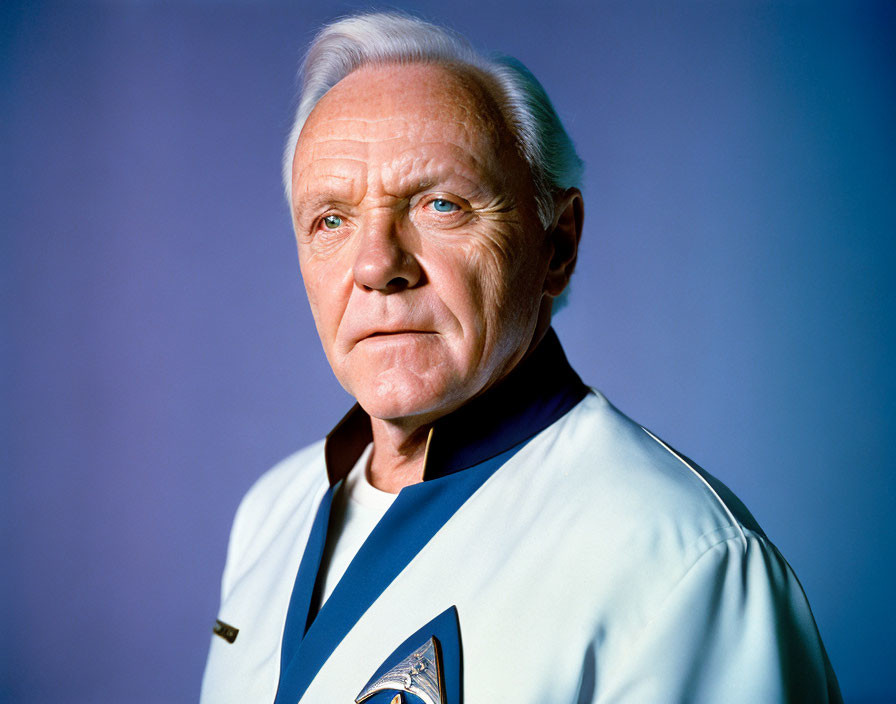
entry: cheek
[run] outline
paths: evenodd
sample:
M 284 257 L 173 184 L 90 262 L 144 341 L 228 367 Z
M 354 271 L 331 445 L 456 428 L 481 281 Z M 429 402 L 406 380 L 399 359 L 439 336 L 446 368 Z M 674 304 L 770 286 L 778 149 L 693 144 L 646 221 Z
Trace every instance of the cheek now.
M 300 271 L 306 294 L 309 303 L 316 320 L 318 308 L 317 304 L 319 283 L 317 269 L 308 263 L 307 257 L 303 253 L 302 248 L 300 247 L 299 259 Z
M 481 302 L 486 313 L 496 315 L 509 306 L 515 306 L 529 296 L 528 286 L 523 284 L 532 263 L 523 248 L 530 246 L 522 233 L 493 228 L 487 231 L 476 233 L 467 243 L 463 250 L 465 264 L 471 278 L 475 279 L 477 299 Z
M 329 263 L 312 257 L 308 257 L 300 250 L 300 269 L 311 311 L 321 339 L 326 343 L 333 339 L 340 320 L 339 310 L 340 306 L 336 286 L 337 279 L 330 270 Z
M 438 296 L 451 314 L 459 323 L 465 347 L 473 342 L 475 348 L 490 347 L 498 343 L 493 337 L 503 335 L 504 322 L 509 319 L 515 320 L 520 317 L 520 309 L 516 301 L 519 297 L 526 298 L 528 294 L 518 289 L 515 260 L 508 260 L 498 248 L 484 244 L 481 240 L 471 240 L 461 244 L 455 241 L 440 248 L 439 256 L 431 262 L 428 272 L 429 279 L 438 291 Z

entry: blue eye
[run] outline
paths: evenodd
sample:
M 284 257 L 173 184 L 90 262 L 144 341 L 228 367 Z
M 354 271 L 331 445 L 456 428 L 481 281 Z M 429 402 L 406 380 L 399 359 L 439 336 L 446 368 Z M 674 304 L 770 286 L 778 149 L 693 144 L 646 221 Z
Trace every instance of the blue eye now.
M 432 201 L 432 205 L 433 209 L 439 212 L 445 213 L 452 212 L 459 209 L 459 206 L 452 202 L 444 199 L 436 199 Z
M 342 225 L 342 220 L 339 216 L 333 215 L 328 215 L 323 218 L 323 223 L 326 228 L 332 230 L 337 229 Z

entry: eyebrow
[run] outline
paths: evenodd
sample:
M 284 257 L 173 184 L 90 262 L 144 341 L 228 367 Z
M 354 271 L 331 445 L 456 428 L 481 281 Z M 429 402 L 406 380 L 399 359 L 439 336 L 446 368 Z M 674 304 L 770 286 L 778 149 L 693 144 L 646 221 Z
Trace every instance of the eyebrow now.
M 309 208 L 317 208 L 330 203 L 340 203 L 350 201 L 352 192 L 356 189 L 356 179 L 352 176 L 341 175 L 337 173 L 329 172 L 315 174 L 313 163 L 303 173 L 304 179 L 300 175 L 301 188 L 294 193 L 293 204 L 295 213 L 300 214 Z M 326 159 L 317 160 L 318 164 Z
M 425 169 L 419 175 L 409 174 L 402 174 L 398 181 L 404 190 L 414 194 L 440 188 L 445 188 L 456 192 L 458 196 L 473 198 L 480 197 L 487 197 L 495 191 L 494 185 L 487 179 L 472 179 L 463 174 L 451 169 Z
M 348 200 L 345 196 L 345 192 L 341 194 L 330 190 L 324 191 L 316 191 L 305 196 L 300 196 L 294 200 L 294 213 L 299 220 L 304 219 L 321 210 L 328 206 L 343 204 L 348 204 Z

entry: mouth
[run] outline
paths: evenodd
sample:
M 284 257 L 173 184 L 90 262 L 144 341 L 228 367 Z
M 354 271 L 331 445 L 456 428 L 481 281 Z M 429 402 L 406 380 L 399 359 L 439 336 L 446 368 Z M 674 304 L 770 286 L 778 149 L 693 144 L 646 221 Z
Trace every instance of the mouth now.
M 400 330 L 378 331 L 372 332 L 367 335 L 363 339 L 387 338 L 411 335 L 431 335 L 436 333 L 431 331 L 411 329 L 398 329 Z
M 381 341 L 385 342 L 390 341 L 399 341 L 403 338 L 411 338 L 435 335 L 435 332 L 426 330 L 410 329 L 396 329 L 398 330 L 373 331 L 362 337 L 360 341 Z
M 410 329 L 398 329 L 400 330 L 382 331 L 376 331 L 367 335 L 367 337 L 373 337 L 386 336 L 410 334 L 434 334 L 429 331 Z

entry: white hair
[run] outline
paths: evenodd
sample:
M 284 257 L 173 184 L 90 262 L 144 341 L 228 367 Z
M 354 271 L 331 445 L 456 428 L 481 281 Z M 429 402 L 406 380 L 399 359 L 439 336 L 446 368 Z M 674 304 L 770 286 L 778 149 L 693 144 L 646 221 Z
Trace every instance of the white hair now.
M 464 37 L 450 30 L 407 15 L 389 12 L 359 14 L 338 20 L 324 27 L 312 42 L 303 65 L 303 78 L 298 107 L 285 149 L 283 161 L 283 177 L 287 198 L 291 204 L 291 175 L 293 158 L 301 130 L 314 107 L 327 91 L 352 72 L 365 65 L 396 63 L 429 63 L 473 68 L 486 77 L 485 87 L 491 92 L 516 139 L 519 150 L 530 169 L 535 189 L 538 216 L 543 226 L 548 229 L 555 216 L 555 196 L 571 187 L 580 187 L 583 164 L 542 86 L 521 62 L 511 57 L 497 56 L 489 58 L 477 52 Z

